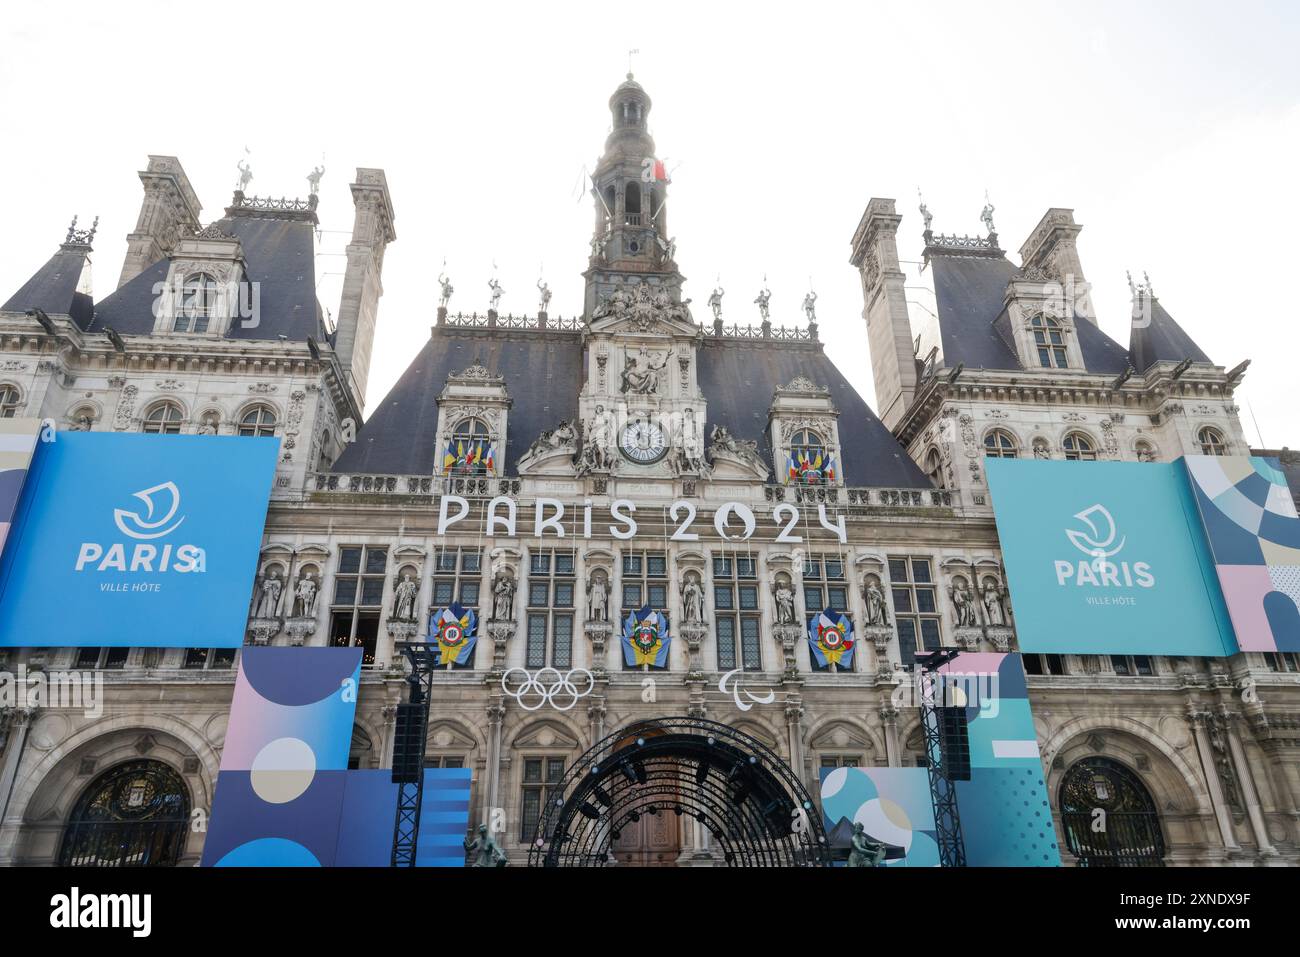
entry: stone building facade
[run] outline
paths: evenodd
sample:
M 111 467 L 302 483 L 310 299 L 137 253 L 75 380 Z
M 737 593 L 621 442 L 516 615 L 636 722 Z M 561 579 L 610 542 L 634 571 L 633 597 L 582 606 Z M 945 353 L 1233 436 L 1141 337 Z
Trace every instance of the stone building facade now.
M 877 418 L 822 349 L 812 304 L 798 326 L 728 324 L 717 294 L 708 317 L 684 299 L 644 90 L 630 75 L 610 99 L 612 127 L 593 179 L 594 227 L 581 317 L 452 314 L 444 301 L 426 343 L 381 406 L 366 418 L 366 377 L 395 210 L 382 170 L 358 169 L 352 191 L 357 213 L 336 327 L 314 297 L 315 200 L 272 201 L 237 193 L 224 214 L 204 227 L 199 202 L 176 157 L 152 156 L 141 175 L 145 197 L 118 288 L 98 301 L 82 280 L 95 235 L 73 229 L 48 263 L 0 309 L 0 414 L 48 418 L 60 429 L 278 435 L 283 441 L 256 579 L 250 585 L 247 645 L 362 646 L 365 664 L 351 751 L 355 767 L 388 767 L 407 670 L 396 644 L 427 635 L 428 615 L 454 601 L 478 611 L 480 637 L 471 661 L 435 674 L 426 761 L 474 769 L 472 820 L 491 824 L 516 863 L 560 772 L 605 735 L 661 715 L 701 715 L 740 728 L 779 754 L 813 793 L 823 766 L 924 764 L 919 712 L 903 690 L 917 649 L 1017 650 L 1016 625 L 982 466 L 986 455 L 1165 461 L 1186 453 L 1248 451 L 1232 395 L 1244 371 L 1214 364 L 1167 313 L 1148 284 L 1134 288 L 1134 336 L 1126 348 L 1102 333 L 1088 305 L 1072 210 L 1050 209 L 1011 264 L 994 233 L 974 239 L 933 234 L 924 208 L 923 249 L 939 308 L 930 327 L 915 327 L 905 305 L 894 201 L 872 199 L 852 240 L 881 415 Z M 1054 813 L 1079 786 L 1123 790 L 1127 811 L 1157 821 L 1162 846 L 1134 849 L 1135 858 L 1172 864 L 1293 864 L 1300 860 L 1300 663 L 1291 655 L 1242 654 L 1225 659 L 1029 655 L 1024 660 Z M 0 863 L 95 862 L 85 843 L 90 811 L 138 788 L 171 789 L 181 837 L 167 861 L 197 862 L 227 721 L 237 654 L 210 649 L 30 649 L 1 653 L 3 670 L 101 669 L 105 691 L 102 715 L 67 707 L 11 708 L 0 715 Z M 659 814 L 622 833 L 612 854 L 628 864 L 720 863 L 699 827 Z M 663 669 L 625 666 L 621 621 L 644 605 L 664 613 L 674 636 Z M 806 620 L 826 606 L 847 612 L 859 639 L 852 666 L 822 669 L 809 657 Z M 1062 858 L 1077 862 L 1061 832 Z

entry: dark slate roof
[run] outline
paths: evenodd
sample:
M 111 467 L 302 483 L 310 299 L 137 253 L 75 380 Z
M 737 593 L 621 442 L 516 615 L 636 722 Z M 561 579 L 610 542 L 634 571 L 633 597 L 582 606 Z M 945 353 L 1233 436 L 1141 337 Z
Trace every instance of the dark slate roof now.
M 971 369 L 1016 370 L 1024 368 L 1016 353 L 1009 316 L 1003 304 L 1007 285 L 1020 271 L 1003 256 L 947 253 L 932 247 L 928 253 L 935 293 L 945 367 L 954 368 L 960 363 Z M 1077 315 L 1075 324 L 1086 369 L 1091 373 L 1121 374 L 1128 365 L 1128 352 L 1090 320 Z
M 931 251 L 930 262 L 940 325 L 941 342 L 945 366 L 955 368 L 960 362 L 973 369 L 1012 370 L 1022 368 L 1014 349 L 993 326 L 1002 309 L 1007 284 L 1019 270 L 1003 257 L 980 257 L 942 254 Z
M 831 399 L 840 413 L 838 422 L 842 461 L 839 465 L 847 485 L 855 486 L 930 488 L 934 486 L 819 346 L 783 346 L 758 341 L 706 339 L 698 354 L 697 379 L 708 404 L 706 437 L 714 424 L 722 425 L 738 438 L 756 440 L 765 462 L 773 461 L 767 434 L 768 414 L 775 390 L 801 375 L 830 390 Z
M 309 334 L 319 341 L 333 341 L 326 336 L 322 313 L 315 293 L 314 228 L 310 222 L 234 216 L 217 221 L 222 230 L 240 239 L 249 280 L 260 284 L 259 321 L 257 327 L 245 328 L 236 320 L 226 338 L 264 340 L 284 335 L 292 341 L 304 341 Z M 169 263 L 166 259 L 152 265 L 98 303 L 88 331 L 111 327 L 122 335 L 151 335 L 154 321 L 153 307 L 155 283 L 166 281 Z
M 91 296 L 76 291 L 90 250 L 87 246 L 64 245 L 0 308 L 4 311 L 23 312 L 37 307 L 48 314 L 69 316 L 81 326 L 89 320 L 93 307 Z
M 503 456 L 506 474 L 515 474 L 518 460 L 543 430 L 554 428 L 561 421 L 578 419 L 578 395 L 583 379 L 581 338 L 578 334 L 494 331 L 490 335 L 478 330 L 434 326 L 432 336 L 386 397 L 378 404 L 351 444 L 334 464 L 333 471 L 341 473 L 433 474 L 439 455 L 437 429 L 438 414 L 437 399 L 446 384 L 447 376 L 479 362 L 495 375 L 502 375 L 511 398 L 507 446 Z
M 1133 368 L 1140 374 L 1159 361 L 1172 361 L 1179 362 L 1188 359 L 1198 362 L 1212 362 L 1209 358 L 1155 298 L 1143 298 L 1149 306 L 1150 322 L 1143 325 L 1136 316 L 1130 334 L 1130 350 Z
M 1298 510 L 1300 510 L 1300 452 L 1296 452 L 1286 448 L 1280 450 L 1264 449 L 1250 449 L 1250 455 L 1277 460 L 1285 476 L 1294 501 Z
M 495 375 L 501 375 L 512 400 L 504 461 L 506 474 L 516 474 L 518 460 L 542 431 L 578 417 L 578 394 L 584 378 L 581 338 L 575 334 L 434 327 L 432 336 L 333 467 L 337 473 L 434 474 L 438 459 L 437 400 L 449 375 L 479 362 Z M 699 352 L 698 382 L 709 403 L 705 435 L 715 423 L 725 426 L 736 438 L 756 440 L 767 462 L 772 458 L 765 432 L 774 390 L 801 375 L 828 389 L 838 410 L 842 455 L 841 471 L 849 485 L 928 488 L 932 485 L 819 346 L 706 339 Z

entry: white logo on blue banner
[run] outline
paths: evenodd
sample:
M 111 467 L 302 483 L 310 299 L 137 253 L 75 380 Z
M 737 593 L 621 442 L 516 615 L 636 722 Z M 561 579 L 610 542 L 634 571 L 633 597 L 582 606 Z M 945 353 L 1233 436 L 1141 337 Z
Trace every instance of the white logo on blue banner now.
M 1195 508 L 1184 463 L 1083 462 L 988 459 L 985 464 L 1012 599 L 1018 642 L 1022 652 L 1091 654 L 1228 655 L 1236 652 L 1236 645 Z
M 275 438 L 135 435 L 71 432 L 39 446 L 15 516 L 14 527 L 0 565 L 0 646 L 239 647 L 243 639 L 279 441 Z

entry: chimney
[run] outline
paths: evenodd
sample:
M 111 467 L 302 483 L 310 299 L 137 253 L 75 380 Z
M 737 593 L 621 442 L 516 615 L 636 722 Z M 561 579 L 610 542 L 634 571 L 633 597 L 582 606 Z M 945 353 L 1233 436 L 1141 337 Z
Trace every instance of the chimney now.
M 1024 271 L 1040 271 L 1047 279 L 1060 284 L 1067 302 L 1073 303 L 1075 313 L 1097 325 L 1097 318 L 1091 302 L 1077 249 L 1076 238 L 1083 228 L 1075 223 L 1072 209 L 1052 208 L 1046 212 L 1019 251 Z
M 355 182 L 351 184 L 355 213 L 353 235 L 346 250 L 347 262 L 337 324 L 335 350 L 358 408 L 364 408 L 366 385 L 376 323 L 378 301 L 382 293 L 381 272 L 386 245 L 397 237 L 393 225 L 395 217 L 384 170 L 358 167 Z
M 884 424 L 891 429 L 899 422 L 914 397 L 917 380 L 915 349 L 905 299 L 905 276 L 899 265 L 896 233 L 902 217 L 896 214 L 894 199 L 871 198 L 853 238 L 851 264 L 859 269 L 864 299 L 863 315 L 867 323 L 868 343 L 874 378 L 877 411 Z
M 197 227 L 202 208 L 178 159 L 173 156 L 150 155 L 147 169 L 138 173 L 145 193 L 135 231 L 127 236 L 128 248 L 118 284 L 118 289 L 154 263 L 170 256 L 183 227 Z

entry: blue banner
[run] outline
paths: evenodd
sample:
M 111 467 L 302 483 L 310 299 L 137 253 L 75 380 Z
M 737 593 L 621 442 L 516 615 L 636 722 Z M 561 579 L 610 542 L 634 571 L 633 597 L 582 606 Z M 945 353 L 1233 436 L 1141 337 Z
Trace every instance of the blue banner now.
M 985 462 L 1015 615 L 1017 635 L 1021 652 L 1217 656 L 1233 655 L 1238 650 L 1183 463 L 1071 462 L 990 458 Z
M 0 565 L 0 646 L 241 647 L 280 440 L 271 438 L 59 432 L 53 441 L 39 443 Z

